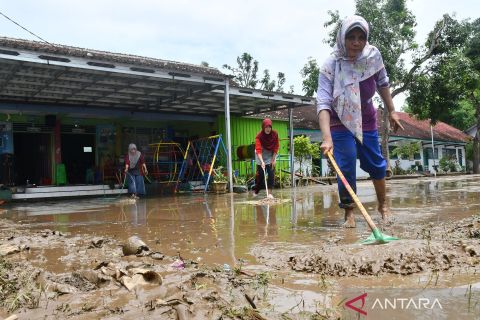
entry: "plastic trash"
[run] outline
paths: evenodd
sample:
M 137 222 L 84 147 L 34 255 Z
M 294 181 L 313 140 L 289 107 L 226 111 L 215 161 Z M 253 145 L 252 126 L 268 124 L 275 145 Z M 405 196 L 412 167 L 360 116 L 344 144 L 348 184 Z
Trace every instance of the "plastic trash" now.
M 179 259 L 177 259 L 171 264 L 171 268 L 172 267 L 178 270 L 183 270 L 185 268 L 185 264 L 183 260 Z

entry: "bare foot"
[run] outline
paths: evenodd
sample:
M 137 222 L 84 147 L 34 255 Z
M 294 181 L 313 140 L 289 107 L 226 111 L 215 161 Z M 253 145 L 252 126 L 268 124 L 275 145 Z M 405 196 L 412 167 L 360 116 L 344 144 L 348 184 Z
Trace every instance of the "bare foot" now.
M 354 218 L 353 209 L 345 209 L 345 221 L 343 225 L 344 228 L 355 228 L 356 226 L 355 220 Z
M 384 219 L 384 222 L 388 221 L 391 215 L 391 212 L 389 208 L 386 204 L 380 205 L 379 203 L 378 210 L 382 218 L 383 221 Z
M 350 220 L 345 221 L 342 226 L 345 228 L 356 228 L 356 224 L 354 219 L 350 219 Z

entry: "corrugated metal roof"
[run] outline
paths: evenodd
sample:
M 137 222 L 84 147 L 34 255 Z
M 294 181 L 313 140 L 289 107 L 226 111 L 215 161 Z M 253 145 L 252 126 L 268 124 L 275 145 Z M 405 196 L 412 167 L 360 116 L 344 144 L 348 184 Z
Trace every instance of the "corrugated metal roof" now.
M 4 37 L 0 39 L 0 97 L 1 107 L 4 111 L 13 110 L 11 105 L 20 103 L 63 107 L 82 108 L 93 113 L 95 108 L 111 111 L 194 115 L 209 116 L 225 112 L 225 86 L 229 83 L 230 113 L 238 115 L 253 114 L 269 110 L 275 110 L 287 105 L 291 108 L 314 103 L 312 98 L 289 94 L 237 87 L 233 86 L 229 76 L 214 68 L 158 59 L 86 49 Z
M 4 46 L 21 50 L 28 50 L 72 57 L 77 57 L 108 62 L 131 64 L 148 67 L 160 68 L 170 70 L 185 71 L 218 76 L 224 76 L 224 74 L 215 68 L 192 64 L 141 56 L 90 49 L 57 44 L 51 44 L 43 42 L 5 37 L 0 37 L 0 46 Z

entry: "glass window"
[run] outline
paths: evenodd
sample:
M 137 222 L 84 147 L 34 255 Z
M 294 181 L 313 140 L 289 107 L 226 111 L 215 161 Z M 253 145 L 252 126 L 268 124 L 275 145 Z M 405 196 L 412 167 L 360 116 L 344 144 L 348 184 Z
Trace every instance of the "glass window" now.
M 443 150 L 444 152 L 444 156 L 449 158 L 452 159 L 456 160 L 456 149 L 445 149 Z
M 438 154 L 439 148 L 435 148 L 435 154 L 433 158 L 432 157 L 432 148 L 430 147 L 425 148 L 426 152 L 427 150 L 428 159 L 438 159 Z

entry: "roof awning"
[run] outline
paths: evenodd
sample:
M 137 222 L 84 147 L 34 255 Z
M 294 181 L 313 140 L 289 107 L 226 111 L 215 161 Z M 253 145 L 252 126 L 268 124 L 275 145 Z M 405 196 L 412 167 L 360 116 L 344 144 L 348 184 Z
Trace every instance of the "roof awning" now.
M 49 106 L 52 112 L 68 112 L 69 108 L 81 108 L 86 113 L 90 112 L 98 114 L 98 110 L 131 113 L 146 113 L 206 116 L 214 116 L 225 112 L 224 101 L 224 89 L 229 77 L 212 68 L 205 68 L 205 72 L 199 67 L 174 68 L 168 69 L 137 63 L 133 59 L 116 60 L 113 53 L 110 61 L 106 52 L 100 59 L 96 59 L 95 51 L 92 57 L 66 54 L 61 54 L 22 48 L 14 48 L 2 45 L 0 41 L 0 110 L 6 110 L 14 104 L 31 105 L 30 109 L 35 110 L 35 105 Z M 314 98 L 295 95 L 235 87 L 230 85 L 230 114 L 235 115 L 249 115 L 283 108 L 304 106 L 314 103 Z M 139 57 L 135 57 L 138 61 L 142 61 Z M 41 107 L 37 112 L 43 112 Z

